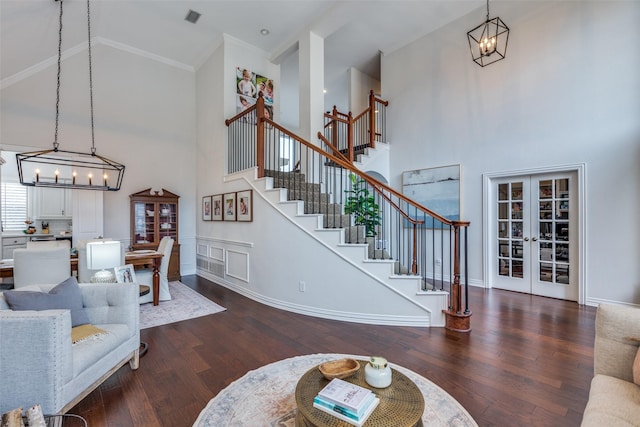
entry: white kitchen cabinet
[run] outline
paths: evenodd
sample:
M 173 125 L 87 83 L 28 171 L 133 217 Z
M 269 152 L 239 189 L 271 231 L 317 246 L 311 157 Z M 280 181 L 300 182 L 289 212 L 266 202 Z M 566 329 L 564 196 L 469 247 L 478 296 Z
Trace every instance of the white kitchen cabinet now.
M 72 191 L 68 189 L 36 187 L 35 192 L 35 210 L 34 215 L 36 219 L 66 219 L 72 217 L 73 210 Z
M 104 235 L 103 212 L 103 191 L 73 190 L 73 247 L 77 246 L 78 242 L 82 240 L 91 239 Z
M 13 250 L 20 248 L 25 248 L 28 240 L 28 236 L 22 236 L 18 237 L 2 237 L 2 259 L 13 259 Z

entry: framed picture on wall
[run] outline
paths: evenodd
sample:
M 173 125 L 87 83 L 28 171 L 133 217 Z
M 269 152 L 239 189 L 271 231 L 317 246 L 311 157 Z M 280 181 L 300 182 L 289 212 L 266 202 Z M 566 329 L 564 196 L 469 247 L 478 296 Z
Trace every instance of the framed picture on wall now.
M 221 194 L 217 195 L 211 196 L 212 200 L 212 220 L 217 221 L 222 221 L 223 219 L 223 196 L 224 195 Z
M 447 166 L 429 168 L 402 172 L 402 182 L 403 194 L 450 220 L 460 220 L 460 186 L 461 168 L 459 164 Z M 445 227 L 443 224 L 431 217 L 427 217 L 423 227 L 436 229 Z M 405 221 L 405 226 L 409 228 L 409 223 Z
M 244 190 L 236 193 L 237 197 L 237 205 L 238 203 L 237 212 L 237 221 L 252 222 L 252 190 Z
M 205 196 L 202 200 L 202 220 L 205 221 L 211 221 L 212 219 L 212 196 Z
M 223 197 L 223 217 L 224 221 L 236 221 L 236 193 L 225 193 Z

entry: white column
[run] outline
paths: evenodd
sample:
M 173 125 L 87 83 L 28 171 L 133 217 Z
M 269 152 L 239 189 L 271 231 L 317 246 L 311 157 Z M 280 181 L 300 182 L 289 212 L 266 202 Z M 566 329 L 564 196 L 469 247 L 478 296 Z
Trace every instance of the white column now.
M 324 124 L 324 44 L 323 38 L 311 32 L 309 32 L 301 36 L 299 43 L 299 118 L 300 136 L 314 144 L 318 145 L 317 132 L 322 131 Z

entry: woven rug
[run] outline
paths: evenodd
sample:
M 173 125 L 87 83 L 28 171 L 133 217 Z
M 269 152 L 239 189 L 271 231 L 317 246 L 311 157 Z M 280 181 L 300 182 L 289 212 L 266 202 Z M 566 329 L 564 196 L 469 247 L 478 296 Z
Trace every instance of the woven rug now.
M 140 304 L 140 329 L 144 329 L 161 325 L 199 317 L 227 310 L 223 307 L 218 305 L 182 283 L 178 281 L 169 282 L 169 291 L 172 299 L 168 301 L 160 301 L 158 306 L 155 306 L 151 303 Z
M 193 425 L 199 427 L 293 427 L 295 423 L 296 406 L 294 394 L 298 379 L 311 368 L 327 361 L 348 357 L 365 360 L 368 357 L 338 354 L 316 354 L 290 358 L 270 364 L 249 372 L 231 384 L 214 397 L 202 411 Z M 404 374 L 416 384 L 423 394 L 425 402 L 425 408 L 422 419 L 424 427 L 453 426 L 465 427 L 478 425 L 463 407 L 445 391 L 425 378 L 405 368 L 392 364 L 393 368 Z

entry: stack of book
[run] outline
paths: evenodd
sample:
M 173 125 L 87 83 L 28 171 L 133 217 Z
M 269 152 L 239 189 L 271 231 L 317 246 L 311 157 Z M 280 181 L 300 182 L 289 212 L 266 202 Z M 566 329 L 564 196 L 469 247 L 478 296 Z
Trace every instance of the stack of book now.
M 321 390 L 314 399 L 313 406 L 318 409 L 334 416 L 353 425 L 360 427 L 368 418 L 379 403 L 379 398 L 370 390 L 340 379 L 335 378 Z

